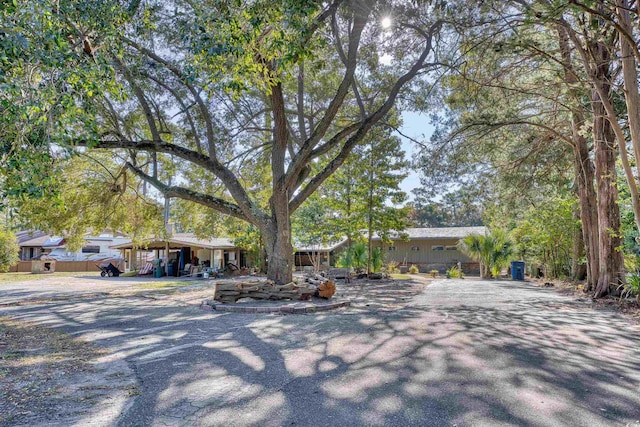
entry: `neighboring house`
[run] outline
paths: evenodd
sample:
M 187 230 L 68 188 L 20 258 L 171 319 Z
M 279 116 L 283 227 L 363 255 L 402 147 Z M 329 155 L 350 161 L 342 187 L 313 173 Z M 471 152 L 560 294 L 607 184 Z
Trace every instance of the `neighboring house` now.
M 128 240 L 121 235 L 108 233 L 103 233 L 97 236 L 85 236 L 86 243 L 80 251 L 72 252 L 67 250 L 65 238 L 56 236 L 50 236 L 38 231 L 33 232 L 23 232 L 17 233 L 20 247 L 20 261 L 29 261 L 33 259 L 38 259 L 41 255 L 46 255 L 59 261 L 83 261 L 98 260 L 108 258 L 119 257 L 120 251 L 111 249 L 110 246 L 122 243 Z M 25 237 L 21 242 L 21 236 Z
M 459 263 L 464 272 L 468 274 L 479 274 L 479 264 L 460 252 L 457 245 L 459 240 L 471 234 L 485 234 L 486 227 L 446 227 L 442 228 L 408 228 L 401 232 L 408 240 L 403 240 L 398 232 L 390 243 L 381 241 L 380 237 L 373 235 L 373 247 L 382 247 L 385 262 L 396 262 L 403 266 L 417 265 L 421 272 L 428 272 L 435 269 L 442 273 Z M 323 265 L 334 265 L 341 251 L 346 249 L 347 239 L 338 243 L 321 247 L 307 248 L 298 248 L 295 253 L 295 260 L 296 270 L 313 265 L 311 257 L 319 254 Z
M 134 245 L 130 240 L 116 245 L 112 245 L 110 249 L 120 251 L 120 255 L 125 259 L 128 271 L 142 268 L 147 261 L 140 261 L 140 253 L 148 250 L 155 251 L 155 258 L 169 258 L 169 264 L 175 265 L 176 269 L 172 267 L 172 272 L 176 274 L 178 270 L 183 270 L 186 264 L 191 264 L 193 259 L 198 257 L 198 264 L 220 269 L 230 263 L 240 268 L 251 267 L 247 251 L 236 246 L 230 238 L 218 238 L 200 239 L 191 233 L 175 233 L 167 238 L 155 238 L 144 241 L 139 245 Z
M 434 228 L 409 228 L 401 232 L 409 238 L 405 241 L 398 237 L 393 239 L 391 243 L 382 242 L 378 236 L 374 237 L 374 247 L 381 247 L 384 252 L 385 262 L 394 261 L 402 265 L 417 265 L 421 272 L 428 272 L 435 269 L 442 273 L 459 263 L 465 273 L 470 274 L 479 274 L 479 264 L 460 252 L 457 245 L 459 240 L 471 234 L 485 234 L 486 228 L 482 227 L 456 227 Z
M 16 235 L 20 249 L 19 258 L 22 261 L 28 261 L 39 258 L 42 253 L 43 244 L 50 238 L 45 232 L 29 230 L 31 231 L 21 231 L 16 233 Z
M 310 267 L 316 264 L 321 267 L 327 267 L 335 264 L 337 257 L 347 243 L 347 239 L 346 238 L 338 242 L 315 246 L 307 247 L 300 247 L 296 246 L 294 261 L 296 270 L 305 270 L 304 267 Z

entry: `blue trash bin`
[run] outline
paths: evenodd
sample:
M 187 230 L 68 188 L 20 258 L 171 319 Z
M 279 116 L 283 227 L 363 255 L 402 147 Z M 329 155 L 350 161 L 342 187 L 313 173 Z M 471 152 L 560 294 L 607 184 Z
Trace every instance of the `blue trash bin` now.
M 512 280 L 518 280 L 523 281 L 524 279 L 524 273 L 525 265 L 524 261 L 512 261 L 511 264 L 511 272 Z

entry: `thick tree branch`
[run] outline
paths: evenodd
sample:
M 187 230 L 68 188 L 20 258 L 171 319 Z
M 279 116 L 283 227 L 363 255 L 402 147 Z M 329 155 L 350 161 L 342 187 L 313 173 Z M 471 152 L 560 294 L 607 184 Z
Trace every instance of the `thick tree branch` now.
M 140 169 L 127 161 L 127 167 L 132 171 L 140 178 L 150 184 L 157 189 L 167 198 L 178 198 L 191 201 L 210 208 L 224 214 L 229 215 L 248 222 L 248 219 L 237 205 L 222 199 L 206 194 L 201 193 L 178 186 L 173 186 L 164 184 L 156 178 L 150 176 Z
M 303 141 L 307 140 L 308 137 L 305 124 L 304 109 L 304 62 L 300 60 L 298 73 L 297 100 L 297 108 L 298 130 L 300 139 Z
M 495 129 L 507 126 L 521 125 L 539 128 L 544 130 L 556 136 L 560 140 L 572 147 L 576 144 L 573 139 L 558 131 L 557 127 L 552 126 L 528 120 L 520 119 L 515 120 L 510 120 L 495 122 L 474 122 L 467 125 L 456 132 L 450 138 L 454 138 L 458 135 L 462 134 L 474 127 L 481 127 Z
M 130 71 L 121 60 L 116 56 L 114 60 L 116 67 L 120 71 L 131 87 L 143 111 L 153 139 L 157 141 L 161 139 L 159 131 L 153 113 L 144 93 L 140 87 L 136 83 Z M 153 167 L 153 178 L 157 177 L 158 168 L 157 165 L 157 157 L 155 152 L 152 153 Z
M 308 161 L 310 154 L 315 146 L 325 135 L 338 112 L 351 86 L 354 77 L 357 64 L 357 55 L 362 33 L 367 22 L 370 11 L 369 9 L 357 8 L 354 14 L 354 24 L 349 36 L 349 49 L 347 55 L 346 68 L 343 78 L 326 110 L 324 115 L 316 126 L 311 135 L 302 145 L 298 153 L 290 164 L 285 181 L 285 187 L 290 188 L 296 182 L 301 171 Z
M 598 16 L 612 25 L 624 40 L 628 43 L 630 48 L 633 52 L 633 54 L 636 58 L 636 60 L 640 62 L 640 51 L 629 30 L 616 21 L 613 16 L 616 12 L 611 10 L 611 14 L 592 8 L 583 3 L 574 0 L 570 0 L 569 3 L 578 6 L 591 15 Z M 623 8 L 622 4 L 617 7 Z
M 148 73 L 144 72 L 141 74 L 155 82 L 157 84 L 171 93 L 174 98 L 180 104 L 181 108 L 181 112 L 184 112 L 188 122 L 195 141 L 196 147 L 198 153 L 202 154 L 202 146 L 200 138 L 192 116 L 189 111 L 189 108 L 181 97 L 176 90 L 160 79 Z
M 289 131 L 285 109 L 285 102 L 281 83 L 278 83 L 271 88 L 271 102 L 273 113 L 273 141 L 271 157 L 272 177 L 274 189 L 274 195 L 282 187 L 285 173 L 285 160 L 287 148 Z
M 265 222 L 269 217 L 254 204 L 237 178 L 230 170 L 211 158 L 190 149 L 173 144 L 166 143 L 162 141 L 156 141 L 144 140 L 138 141 L 116 140 L 101 140 L 93 148 L 114 149 L 125 149 L 137 151 L 154 152 L 159 152 L 170 154 L 204 168 L 211 172 L 223 182 L 249 222 L 257 225 Z M 82 146 L 87 146 L 87 141 L 78 141 L 75 145 Z
M 216 140 L 213 123 L 213 119 L 206 104 L 194 86 L 187 81 L 182 72 L 176 65 L 164 59 L 152 51 L 140 45 L 134 41 L 123 36 L 123 40 L 132 47 L 150 58 L 157 63 L 165 67 L 178 78 L 181 83 L 189 90 L 196 101 L 199 108 L 200 114 L 205 123 L 209 155 L 212 159 L 216 158 L 215 144 Z
M 344 128 L 330 139 L 326 143 L 319 146 L 310 153 L 310 159 L 314 159 L 324 154 L 328 153 L 331 149 L 339 144 L 348 136 L 352 134 L 358 130 L 362 125 L 364 121 L 359 121 L 348 126 Z
M 410 69 L 396 81 L 383 105 L 365 120 L 362 123 L 356 133 L 347 140 L 340 151 L 333 160 L 311 179 L 303 189 L 291 200 L 289 210 L 293 212 L 330 176 L 345 162 L 352 149 L 363 139 L 371 128 L 386 116 L 393 106 L 402 88 L 418 74 L 423 69 L 427 59 L 432 50 L 433 38 L 442 25 L 442 21 L 436 21 L 429 29 L 425 47 L 418 59 Z
M 348 60 L 344 52 L 337 22 L 336 15 L 334 14 L 331 21 L 331 27 L 333 32 L 336 49 L 337 53 L 343 64 L 346 68 Z M 362 120 L 366 119 L 366 112 L 363 100 L 359 92 L 357 82 L 354 75 L 352 83 L 352 88 L 357 104 L 359 108 Z

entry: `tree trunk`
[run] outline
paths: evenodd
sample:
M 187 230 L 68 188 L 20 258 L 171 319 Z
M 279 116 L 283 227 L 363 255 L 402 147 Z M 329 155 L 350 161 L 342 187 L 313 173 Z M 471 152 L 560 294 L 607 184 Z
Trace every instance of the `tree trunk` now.
M 294 263 L 293 257 L 294 255 L 293 247 L 291 243 L 290 227 L 287 221 L 286 226 L 282 226 L 279 223 L 265 233 L 265 248 L 267 255 L 267 277 L 280 285 L 292 282 L 292 274 Z
M 595 164 L 598 201 L 599 275 L 594 293 L 594 297 L 598 298 L 609 294 L 611 287 L 620 283 L 623 275 L 623 257 L 620 249 L 621 245 L 620 230 L 620 216 L 619 207 L 617 202 L 618 194 L 616 183 L 616 136 L 610 122 L 607 118 L 605 108 L 598 92 L 594 90 L 592 96 L 592 102 L 594 117 L 593 133 L 595 148 Z M 591 47 L 593 55 L 596 60 L 596 79 L 602 83 L 603 93 L 609 96 L 610 90 L 610 59 L 607 47 L 601 42 L 596 42 Z
M 571 260 L 571 276 L 573 280 L 580 280 L 579 276 L 581 267 L 580 260 L 584 254 L 584 241 L 582 231 L 582 227 L 576 228 L 573 234 L 573 240 Z M 573 219 L 576 223 L 580 218 L 580 212 L 579 208 L 574 208 L 572 216 Z
M 594 185 L 594 168 L 589 153 L 588 141 L 580 132 L 585 123 L 584 114 L 578 106 L 572 113 L 571 121 L 574 158 L 574 168 L 577 184 L 577 192 L 580 208 L 581 227 L 587 266 L 587 280 L 585 291 L 589 291 L 595 288 L 599 275 L 599 250 L 598 227 L 598 212 L 596 204 L 597 197 Z M 558 38 L 564 70 L 564 80 L 570 87 L 575 85 L 579 80 L 572 66 L 571 48 L 568 41 L 569 37 L 565 28 L 558 26 Z M 577 101 L 581 99 L 583 95 L 582 91 L 571 90 L 569 95 Z
M 597 196 L 594 186 L 594 169 L 590 158 L 586 139 L 579 134 L 579 129 L 585 121 L 574 118 L 572 120 L 574 146 L 574 167 L 578 183 L 578 196 L 580 207 L 580 217 L 582 225 L 582 234 L 587 265 L 587 275 L 586 292 L 594 289 L 599 276 L 599 249 L 598 216 Z
M 369 164 L 369 174 L 368 207 L 368 245 L 367 268 L 367 275 L 370 275 L 372 272 L 372 253 L 373 217 L 373 148 L 373 140 L 371 143 L 369 157 L 370 155 Z
M 627 115 L 630 135 L 637 166 L 640 165 L 640 92 L 638 84 L 638 79 L 637 62 L 631 45 L 628 39 L 623 34 L 619 34 L 619 38 L 623 79 L 624 83 L 624 95 L 627 108 Z M 617 10 L 620 17 L 620 27 L 629 35 L 633 36 L 633 31 L 629 9 L 629 0 L 617 0 Z M 635 215 L 640 216 L 640 208 L 637 203 L 633 205 Z M 620 145 L 625 141 L 619 141 Z

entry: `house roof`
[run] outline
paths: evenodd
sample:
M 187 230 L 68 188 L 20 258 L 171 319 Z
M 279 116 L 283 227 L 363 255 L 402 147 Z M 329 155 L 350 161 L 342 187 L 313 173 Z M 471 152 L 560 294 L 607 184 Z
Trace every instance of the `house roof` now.
M 429 228 L 408 228 L 401 232 L 407 234 L 410 240 L 417 239 L 447 239 L 445 238 L 460 239 L 472 234 L 480 234 L 484 235 L 486 231 L 486 227 L 482 226 L 477 226 L 473 227 L 451 227 Z M 380 236 L 374 236 L 374 240 L 380 240 Z M 400 233 L 394 233 L 397 237 Z
M 64 237 L 51 236 L 43 232 L 39 231 L 23 231 L 16 233 L 18 239 L 18 243 L 19 247 L 39 247 L 54 248 L 62 246 L 65 244 Z
M 480 234 L 484 235 L 486 231 L 486 227 L 482 226 L 477 226 L 473 227 L 451 227 L 429 228 L 408 228 L 399 233 L 398 232 L 392 233 L 392 238 L 397 238 L 401 234 L 406 234 L 409 240 L 428 239 L 460 239 L 472 234 Z M 296 247 L 297 252 L 320 251 L 332 251 L 342 246 L 347 241 L 346 237 L 338 242 L 320 246 L 312 247 Z M 379 235 L 374 235 L 372 240 L 380 240 Z
M 24 231 L 20 231 L 15 233 L 18 241 L 19 246 L 40 246 L 48 237 L 45 232 L 34 230 L 26 230 Z
M 26 240 L 19 242 L 19 246 L 22 247 L 42 247 L 47 240 L 49 239 L 49 235 L 41 235 L 43 236 L 36 237 Z
M 66 243 L 64 237 L 55 236 L 51 236 L 41 231 L 31 230 L 22 231 L 16 232 L 16 236 L 18 240 L 18 245 L 21 247 L 41 247 L 49 249 L 63 247 Z M 96 236 L 91 236 L 88 232 L 85 235 L 85 241 L 96 241 L 94 242 L 105 241 L 122 240 L 122 233 L 113 233 L 113 237 L 109 237 L 103 234 Z
M 322 252 L 326 251 L 330 252 L 340 247 L 347 242 L 347 238 L 343 238 L 343 239 L 337 242 L 332 242 L 325 245 L 315 246 L 299 246 L 294 244 L 296 251 L 301 252 L 310 252 L 310 251 L 314 252 L 318 251 Z
M 229 249 L 237 247 L 230 238 L 217 238 L 201 239 L 190 233 L 176 233 L 169 238 L 166 239 L 156 238 L 144 240 L 141 246 L 150 249 L 165 249 L 167 242 L 170 249 L 176 249 L 184 247 L 197 247 L 207 249 Z M 130 249 L 135 245 L 130 241 L 121 244 L 109 246 L 113 249 Z
M 50 248 L 54 248 L 62 246 L 65 244 L 65 240 L 63 237 L 55 236 L 49 236 L 49 238 L 44 242 L 42 246 L 45 247 Z

